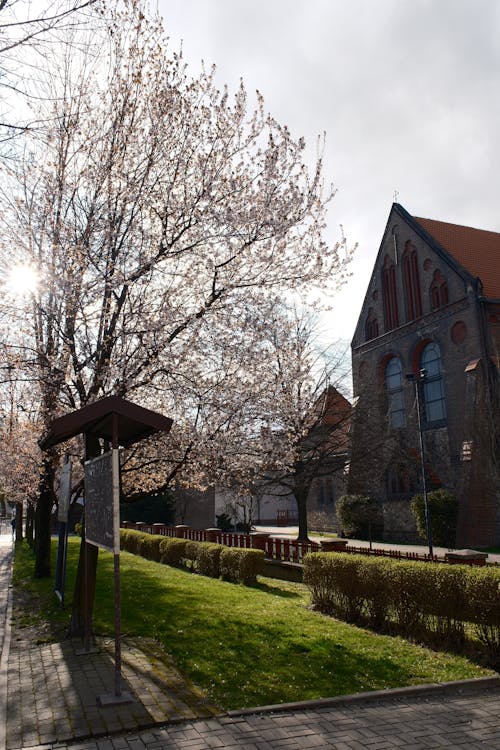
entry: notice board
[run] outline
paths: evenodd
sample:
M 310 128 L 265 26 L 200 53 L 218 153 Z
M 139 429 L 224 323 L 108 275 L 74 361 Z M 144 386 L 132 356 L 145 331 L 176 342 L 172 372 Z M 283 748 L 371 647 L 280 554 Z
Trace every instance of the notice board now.
M 85 463 L 85 541 L 118 554 L 120 550 L 119 525 L 119 465 L 118 450 L 115 449 Z

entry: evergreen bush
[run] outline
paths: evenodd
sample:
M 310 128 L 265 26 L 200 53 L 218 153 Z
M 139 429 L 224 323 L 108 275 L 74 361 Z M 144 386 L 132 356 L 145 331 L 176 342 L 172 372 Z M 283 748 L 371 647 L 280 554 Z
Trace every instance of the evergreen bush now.
M 341 525 L 343 531 L 346 536 L 361 539 L 373 539 L 381 536 L 383 531 L 383 518 L 382 509 L 375 499 L 368 496 L 352 494 L 340 497 L 336 505 L 336 513 Z
M 455 544 L 458 515 L 458 500 L 453 494 L 443 489 L 431 491 L 427 496 L 433 545 L 453 548 Z M 418 494 L 411 500 L 411 509 L 414 516 L 419 534 L 423 538 L 427 538 L 424 495 Z

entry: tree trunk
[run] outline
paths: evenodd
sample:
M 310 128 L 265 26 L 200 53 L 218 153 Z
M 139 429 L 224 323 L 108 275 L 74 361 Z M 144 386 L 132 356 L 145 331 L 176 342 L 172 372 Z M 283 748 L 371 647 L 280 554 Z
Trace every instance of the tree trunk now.
M 22 503 L 16 503 L 16 526 L 15 539 L 16 543 L 18 542 L 22 542 L 23 536 L 23 507 Z
M 301 542 L 310 542 L 308 535 L 307 501 L 308 493 L 308 489 L 304 488 L 296 488 L 294 493 L 297 504 L 298 516 L 298 523 L 299 527 L 297 540 Z
M 44 459 L 40 484 L 40 494 L 36 505 L 35 518 L 35 569 L 34 574 L 35 578 L 51 577 L 51 514 L 53 502 L 53 473 L 51 455 L 46 455 Z
M 28 503 L 26 515 L 26 527 L 25 534 L 27 542 L 32 550 L 34 546 L 34 508 L 32 504 Z

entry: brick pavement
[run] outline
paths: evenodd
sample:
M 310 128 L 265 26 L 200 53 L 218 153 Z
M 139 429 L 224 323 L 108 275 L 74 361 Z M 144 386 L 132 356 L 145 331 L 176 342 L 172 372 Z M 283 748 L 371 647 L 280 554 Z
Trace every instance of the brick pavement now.
M 146 732 L 52 746 L 52 750 L 207 750 L 214 747 L 223 750 L 304 750 L 315 748 L 339 750 L 472 750 L 498 750 L 500 746 L 500 687 L 485 687 L 467 691 L 422 693 L 396 698 L 389 697 L 375 701 L 338 703 L 331 706 L 324 705 L 306 710 L 297 709 L 285 712 L 233 714 L 204 721 L 186 722 L 151 729 Z

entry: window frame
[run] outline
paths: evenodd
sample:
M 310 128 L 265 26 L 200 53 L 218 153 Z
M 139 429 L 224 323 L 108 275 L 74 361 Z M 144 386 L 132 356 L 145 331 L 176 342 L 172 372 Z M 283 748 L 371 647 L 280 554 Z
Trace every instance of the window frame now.
M 423 424 L 425 428 L 432 429 L 447 425 L 446 396 L 444 386 L 441 351 L 439 346 L 436 342 L 432 341 L 424 345 L 419 358 L 421 371 L 425 371 L 425 376 L 420 384 L 421 388 L 420 392 L 421 398 L 423 417 Z M 431 412 L 435 410 L 437 403 L 439 406 L 439 415 L 432 418 L 430 416 Z M 436 367 L 431 369 L 429 374 L 429 366 L 434 364 L 436 362 Z M 432 359 L 428 356 L 431 352 L 435 355 Z

